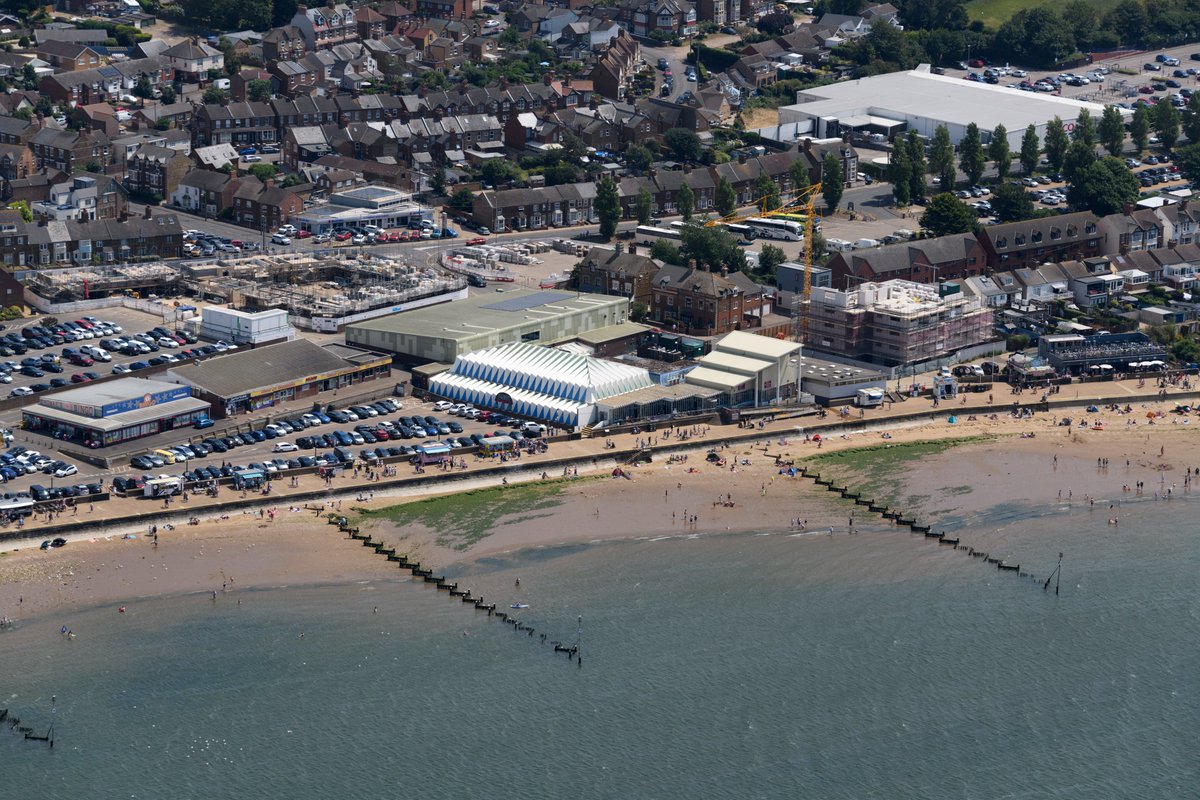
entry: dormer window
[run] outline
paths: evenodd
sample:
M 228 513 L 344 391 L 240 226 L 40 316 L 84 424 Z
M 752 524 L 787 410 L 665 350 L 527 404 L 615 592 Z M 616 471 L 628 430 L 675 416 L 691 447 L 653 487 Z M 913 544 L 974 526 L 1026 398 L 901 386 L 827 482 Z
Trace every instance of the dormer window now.
M 1096 232 L 1096 226 L 1094 222 L 1088 222 L 1085 227 L 1085 233 L 1091 234 Z
M 1039 243 L 1042 241 L 1043 235 L 1040 231 L 1037 231 L 1032 234 L 1032 243 Z
M 1007 247 L 1007 237 L 999 237 L 996 241 L 996 246 L 998 249 Z
M 1022 234 L 1017 234 L 1014 238 L 1015 245 L 1019 246 L 1025 244 L 1027 238 Z
M 1062 234 L 1061 229 L 1055 227 L 1051 229 L 1050 235 L 1052 240 L 1056 240 L 1061 239 Z

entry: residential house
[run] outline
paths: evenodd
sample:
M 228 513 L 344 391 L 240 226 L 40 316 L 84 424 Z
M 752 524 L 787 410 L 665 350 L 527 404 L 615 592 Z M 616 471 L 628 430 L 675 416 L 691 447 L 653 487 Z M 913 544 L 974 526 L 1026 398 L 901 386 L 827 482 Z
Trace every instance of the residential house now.
M 558 42 L 589 52 L 601 51 L 607 48 L 614 39 L 621 35 L 623 29 L 620 23 L 605 16 L 599 18 L 592 16 L 582 17 L 578 20 L 569 24 L 562 29 Z
M 719 27 L 734 25 L 741 21 L 742 9 L 742 0 L 697 0 L 696 4 L 697 18 L 699 22 L 710 22 Z
M 369 6 L 362 6 L 353 13 L 358 36 L 360 40 L 374 39 L 383 36 L 390 30 L 387 25 L 386 18 Z
M 1163 247 L 1165 243 L 1164 238 L 1165 226 L 1156 209 L 1140 208 L 1127 204 L 1123 212 L 1106 216 L 1100 220 L 1100 229 L 1106 236 L 1106 253 L 1112 255 L 1144 250 L 1151 250 Z
M 195 165 L 203 169 L 216 171 L 225 169 L 226 165 L 236 169 L 240 159 L 239 153 L 230 143 L 193 148 L 190 155 Z
M 237 179 L 230 173 L 194 168 L 182 177 L 170 196 L 171 204 L 185 211 L 214 218 L 233 205 L 233 196 L 238 184 Z
M 992 271 L 1009 270 L 1024 266 L 1035 266 L 1047 262 L 1077 260 L 1102 255 L 1108 248 L 1108 232 L 1100 229 L 1098 220 L 1089 212 L 1075 212 L 1056 216 L 983 227 L 976 235 L 986 252 L 987 268 Z
M 60 41 L 85 44 L 91 46 L 102 46 L 109 35 L 105 29 L 79 29 L 71 27 L 45 27 L 35 29 L 33 33 L 36 44 L 41 45 L 50 41 Z
M 124 215 L 128 204 L 127 192 L 114 177 L 86 173 L 74 175 L 64 182 L 51 187 L 48 199 L 31 206 L 36 217 L 57 221 L 74 220 L 116 219 Z
M 384 18 L 387 31 L 393 31 L 413 16 L 414 12 L 407 6 L 397 0 L 392 0 L 385 3 L 379 7 L 378 11 Z
M 170 198 L 175 194 L 182 180 L 192 168 L 191 159 L 185 154 L 173 149 L 154 145 L 146 144 L 139 147 L 127 160 L 127 170 L 126 185 L 129 191 L 142 197 Z
M 625 0 L 618 12 L 618 17 L 635 36 L 648 37 L 657 32 L 673 36 L 686 37 L 694 36 L 698 31 L 698 17 L 694 5 L 686 0 Z
M 277 142 L 277 124 L 274 110 L 268 103 L 245 102 L 226 105 L 206 104 L 197 108 L 194 119 L 193 128 L 194 143 L 198 146 L 226 143 L 243 146 Z
M 574 224 L 594 223 L 597 219 L 594 207 L 595 193 L 594 183 L 548 186 L 541 189 L 514 189 L 478 192 L 475 197 L 472 216 L 475 223 L 496 231 L 534 229 Z
M 181 255 L 182 228 L 175 214 L 161 214 L 155 216 L 130 218 L 125 220 L 47 221 L 9 223 L 0 218 L 0 228 L 6 234 L 0 238 L 0 259 L 6 264 L 29 267 L 72 264 L 115 263 L 176 258 Z M 151 214 L 149 206 L 145 213 Z
M 250 99 L 250 83 L 259 80 L 265 81 L 270 84 L 273 75 L 267 70 L 254 67 L 244 67 L 230 78 L 230 96 L 236 102 L 244 102 Z M 274 87 L 270 87 L 269 91 L 273 91 Z
M 446 20 L 457 19 L 468 19 L 477 13 L 482 13 L 483 0 L 415 0 L 415 12 L 417 16 L 439 18 Z
M 835 253 L 825 265 L 831 272 L 833 287 L 849 289 L 862 282 L 881 282 L 893 279 L 901 279 L 921 283 L 936 283 L 984 274 L 987 264 L 986 250 L 973 234 L 952 235 L 897 243 L 881 247 Z
M 69 72 L 73 71 L 99 68 L 102 62 L 99 53 L 84 43 L 76 43 L 59 40 L 50 40 L 38 45 L 36 51 L 38 57 L 52 66 L 59 72 Z
M 463 43 L 463 53 L 468 60 L 474 63 L 481 63 L 495 59 L 498 55 L 498 44 L 495 37 L 477 36 L 466 39 Z
M 304 57 L 308 50 L 304 37 L 300 29 L 294 25 L 287 25 L 268 31 L 264 36 L 262 42 L 263 62 L 269 65 L 277 61 L 295 61 Z
M 0 143 L 0 178 L 9 181 L 26 178 L 36 171 L 36 163 L 32 152 L 27 146 L 14 144 Z
M 326 197 L 334 193 L 348 190 L 365 183 L 360 174 L 349 170 L 329 169 L 322 172 L 313 182 L 314 190 L 314 195 L 319 194 Z
M 614 248 L 592 247 L 576 269 L 577 280 L 574 288 L 583 293 L 610 295 L 627 297 L 650 308 L 651 300 L 651 283 L 662 264 L 651 259 L 648 255 L 637 253 L 637 245 L 629 243 L 627 247 L 618 241 Z
M 116 110 L 109 103 L 96 103 L 76 106 L 71 115 L 74 121 L 79 127 L 90 130 L 101 131 L 111 139 L 119 135 L 120 127 Z M 123 113 L 128 115 L 128 111 Z
M 739 281 L 731 280 L 728 271 L 723 268 L 718 272 L 697 269 L 693 260 L 687 267 L 672 265 L 661 266 L 652 279 L 649 318 L 666 330 L 687 335 L 702 336 L 720 336 L 736 330 L 743 330 L 761 326 L 764 297 L 761 288 L 749 293 Z
M 551 43 L 556 42 L 567 26 L 579 21 L 580 17 L 575 11 L 557 6 L 527 3 L 514 13 L 512 22 L 521 32 Z
M 30 140 L 30 146 L 35 157 L 38 169 L 53 168 L 68 173 L 81 171 L 90 166 L 98 166 L 102 169 L 113 163 L 110 138 L 101 131 L 67 131 L 46 127 L 38 131 Z
M 641 61 L 640 44 L 624 31 L 620 35 L 613 39 L 609 47 L 598 60 L 590 75 L 594 91 L 604 97 L 615 100 L 624 100 L 625 90 L 632 81 Z
M 184 101 L 168 104 L 147 101 L 144 107 L 133 112 L 133 123 L 138 129 L 145 128 L 157 128 L 164 119 L 168 126 L 175 129 L 184 130 L 189 128 L 195 106 Z
M 273 180 L 263 182 L 252 176 L 248 176 L 240 180 L 233 197 L 233 220 L 242 226 L 261 231 L 272 231 L 290 220 L 292 216 L 301 212 L 304 206 L 301 196 L 293 189 L 276 186 Z
M 1185 199 L 1179 202 L 1166 204 L 1154 210 L 1156 214 L 1163 224 L 1163 237 L 1169 245 L 1182 244 L 1191 244 L 1198 239 L 1198 223 L 1200 223 L 1200 210 L 1192 206 L 1189 200 Z
M 38 85 L 39 92 L 43 94 L 59 105 L 72 105 L 116 101 L 123 95 L 131 93 L 144 75 L 152 89 L 168 84 L 173 80 L 174 72 L 168 60 L 159 56 L 116 63 L 98 68 L 48 75 L 40 79 Z
M 35 118 L 27 120 L 16 117 L 0 115 L 0 143 L 22 146 L 26 146 L 34 135 L 40 128 L 42 123 Z
M 180 81 L 190 83 L 206 82 L 209 78 L 209 72 L 224 70 L 224 57 L 221 51 L 195 39 L 180 42 L 164 51 L 160 56 L 167 59 Z
M 290 170 L 297 170 L 303 165 L 313 163 L 334 150 L 329 142 L 329 135 L 334 129 L 320 125 L 285 128 L 281 151 L 281 163 Z
M 413 189 L 413 174 L 409 168 L 395 163 L 385 163 L 359 160 L 332 153 L 314 161 L 314 166 L 330 169 L 346 170 L 361 174 L 367 182 L 384 184 L 404 189 Z
M 291 98 L 312 93 L 316 85 L 316 73 L 306 65 L 297 61 L 279 61 L 271 63 L 270 73 L 273 78 L 272 84 L 275 92 Z
M 317 7 L 297 6 L 297 12 L 290 23 L 300 31 L 309 52 L 359 40 L 358 27 L 354 12 L 346 4 L 337 4 L 331 0 L 329 5 Z

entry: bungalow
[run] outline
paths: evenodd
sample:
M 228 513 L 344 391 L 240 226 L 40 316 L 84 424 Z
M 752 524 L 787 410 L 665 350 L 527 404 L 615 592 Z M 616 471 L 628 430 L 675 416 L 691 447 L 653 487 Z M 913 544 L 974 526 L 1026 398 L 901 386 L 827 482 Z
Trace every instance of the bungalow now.
M 90 69 L 97 69 L 101 64 L 101 58 L 98 52 L 84 43 L 76 43 L 59 40 L 50 40 L 38 45 L 36 49 L 37 56 L 52 66 L 59 72 L 67 72 Z

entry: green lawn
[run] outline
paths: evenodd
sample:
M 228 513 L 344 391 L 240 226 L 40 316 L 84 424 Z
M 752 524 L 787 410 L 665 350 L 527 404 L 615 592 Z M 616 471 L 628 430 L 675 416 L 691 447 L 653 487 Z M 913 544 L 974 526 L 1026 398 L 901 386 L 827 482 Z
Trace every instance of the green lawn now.
M 966 9 L 971 20 L 982 20 L 989 28 L 994 30 L 1018 12 L 1027 9 L 1042 5 L 1058 6 L 1051 0 L 967 0 Z M 1092 0 L 1093 6 L 1101 13 L 1116 5 L 1120 0 Z

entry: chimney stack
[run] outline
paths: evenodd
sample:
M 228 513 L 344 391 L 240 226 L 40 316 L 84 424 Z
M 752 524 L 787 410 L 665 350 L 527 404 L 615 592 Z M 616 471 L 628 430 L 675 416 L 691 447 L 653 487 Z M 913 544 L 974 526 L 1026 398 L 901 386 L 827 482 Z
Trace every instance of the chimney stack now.
M 689 259 L 687 266 L 689 270 L 696 270 L 697 266 L 697 263 L 695 259 Z
M 151 206 L 147 205 L 144 212 L 144 218 L 148 220 L 152 219 L 152 213 Z
M 636 255 L 636 244 L 632 242 L 628 246 L 628 253 L 631 255 Z
M 622 254 L 624 250 L 624 244 L 618 241 L 615 245 L 615 253 L 618 255 Z
M 803 141 L 803 150 L 807 153 L 811 151 L 812 142 L 810 138 L 805 138 Z
M 724 278 L 728 278 L 728 268 L 726 265 L 722 264 L 720 271 L 720 275 Z

